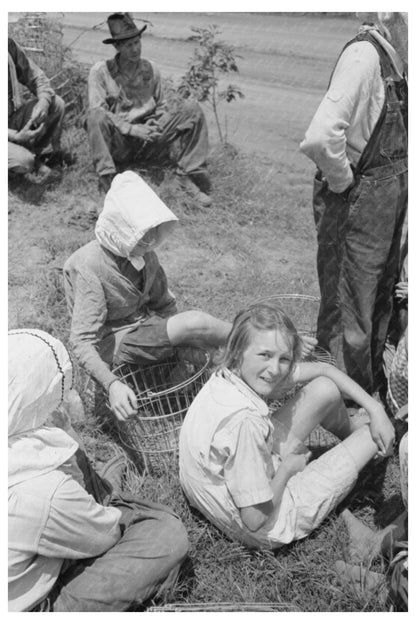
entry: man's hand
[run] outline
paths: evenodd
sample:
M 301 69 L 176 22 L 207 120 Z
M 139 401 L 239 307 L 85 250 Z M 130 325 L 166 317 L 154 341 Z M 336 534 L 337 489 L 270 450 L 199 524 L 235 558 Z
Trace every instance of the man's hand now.
M 300 335 L 302 342 L 301 355 L 302 359 L 303 359 L 312 354 L 314 350 L 314 349 L 317 345 L 317 339 L 311 336 L 304 334 Z
M 129 131 L 130 136 L 140 139 L 145 143 L 150 143 L 157 139 L 161 134 L 161 132 L 158 123 L 152 119 L 144 124 L 132 124 Z
M 109 388 L 109 400 L 111 408 L 117 419 L 123 422 L 127 420 L 136 414 L 138 409 L 137 400 L 134 391 L 127 385 L 120 381 L 117 380 L 112 382 Z
M 406 299 L 408 299 L 408 282 L 406 281 L 401 281 L 396 284 L 395 289 L 395 293 L 394 293 L 397 300 L 402 301 Z
M 35 129 L 46 120 L 47 115 L 49 110 L 49 102 L 44 99 L 40 99 L 35 105 L 32 111 L 32 113 L 29 121 L 31 129 Z
M 30 147 L 41 134 L 44 130 L 44 123 L 40 124 L 35 130 L 31 128 L 32 123 L 30 119 L 24 127 L 13 135 L 13 142 L 17 144 Z

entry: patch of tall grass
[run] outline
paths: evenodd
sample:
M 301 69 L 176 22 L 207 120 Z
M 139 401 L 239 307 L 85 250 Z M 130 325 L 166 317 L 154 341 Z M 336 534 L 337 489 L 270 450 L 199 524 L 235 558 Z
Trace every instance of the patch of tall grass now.
M 232 318 L 239 308 L 257 299 L 281 292 L 319 294 L 314 264 L 315 236 L 309 202 L 311 187 L 308 170 L 299 165 L 299 171 L 294 172 L 277 156 L 276 163 L 257 155 L 245 156 L 229 145 L 212 151 L 209 166 L 213 182 L 214 205 L 207 210 L 198 209 L 180 187 L 172 169 L 167 168 L 155 175 L 151 170 L 139 169 L 142 175 L 181 220 L 178 227 L 159 254 L 181 309 L 196 307 L 204 309 L 222 318 Z M 179 514 L 188 530 L 191 548 L 188 563 L 172 594 L 155 602 L 161 606 L 166 601 L 189 605 L 199 603 L 202 611 L 221 602 L 235 604 L 235 610 L 247 603 L 274 603 L 277 610 L 314 612 L 333 611 L 383 611 L 389 608 L 382 592 L 362 593 L 341 583 L 334 570 L 335 560 L 347 558 L 345 528 L 335 512 L 308 539 L 282 548 L 275 553 L 252 551 L 226 537 L 189 506 L 181 490 L 174 461 L 170 467 L 157 476 L 141 473 L 131 462 L 125 485 L 132 493 L 167 504 Z M 84 131 L 80 129 L 67 141 L 78 150 L 78 162 L 63 171 L 59 185 L 45 191 L 41 206 L 12 193 L 8 197 L 13 219 L 9 232 L 11 251 L 9 299 L 24 302 L 10 309 L 10 327 L 33 326 L 50 332 L 67 343 L 70 323 L 63 290 L 61 269 L 64 261 L 75 249 L 92 239 L 96 215 L 103 201 L 88 155 Z M 401 505 L 397 458 L 368 469 L 344 504 L 369 523 L 385 526 Z M 96 465 L 112 456 L 115 446 L 123 450 L 113 427 L 92 410 L 86 410 L 86 420 L 75 425 Z M 28 251 L 24 271 L 13 262 L 13 249 L 21 245 L 19 223 L 24 217 L 31 225 L 31 238 L 24 241 Z M 43 255 L 42 271 L 30 264 L 30 252 L 37 245 Z M 77 387 L 84 399 L 87 378 L 77 367 Z M 387 564 L 381 559 L 375 563 L 379 571 L 385 571 Z

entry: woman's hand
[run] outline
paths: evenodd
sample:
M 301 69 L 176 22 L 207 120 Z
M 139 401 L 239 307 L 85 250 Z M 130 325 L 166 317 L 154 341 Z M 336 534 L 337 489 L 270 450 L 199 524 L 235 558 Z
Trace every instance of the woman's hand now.
M 393 445 L 395 437 L 395 432 L 394 428 L 382 406 L 377 403 L 377 407 L 370 411 L 369 410 L 370 422 L 370 429 L 371 435 L 379 450 L 378 455 L 382 457 L 387 457 L 391 455 L 393 451 Z
M 119 380 L 114 380 L 109 387 L 109 400 L 111 408 L 117 419 L 123 422 L 127 420 L 136 414 L 138 407 L 136 395 L 131 388 Z

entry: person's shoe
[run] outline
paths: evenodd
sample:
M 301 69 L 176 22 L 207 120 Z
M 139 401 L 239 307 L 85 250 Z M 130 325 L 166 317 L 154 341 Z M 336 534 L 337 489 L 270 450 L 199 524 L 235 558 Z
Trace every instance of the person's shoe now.
M 197 172 L 188 174 L 190 178 L 202 192 L 208 195 L 212 192 L 212 186 L 210 178 L 206 171 Z
M 46 185 L 51 183 L 55 181 L 59 176 L 56 172 L 54 172 L 47 166 L 42 163 L 35 169 L 24 176 L 30 183 L 38 185 Z
M 352 565 L 338 559 L 335 564 L 335 569 L 340 579 L 346 583 L 355 585 L 358 590 L 371 593 L 375 592 L 383 598 L 387 600 L 387 588 L 385 576 L 376 572 L 368 570 L 367 568 L 361 565 Z
M 111 186 L 112 181 L 115 176 L 115 174 L 105 174 L 99 176 L 98 187 L 100 192 L 104 194 L 107 194 Z
M 391 532 L 394 526 L 390 525 L 381 530 L 375 531 L 371 529 L 365 524 L 357 518 L 346 508 L 340 514 L 343 519 L 348 531 L 349 537 L 349 554 L 350 558 L 353 563 L 361 563 L 368 564 L 378 556 L 382 554 L 382 546 Z
M 199 189 L 197 185 L 192 181 L 190 177 L 186 176 L 181 176 L 181 183 L 184 190 L 191 195 L 194 199 L 199 205 L 204 207 L 208 207 L 212 205 L 212 198 L 208 195 Z
M 62 149 L 49 153 L 43 160 L 44 164 L 49 167 L 64 166 L 68 166 L 72 165 L 76 163 L 76 156 L 67 150 Z

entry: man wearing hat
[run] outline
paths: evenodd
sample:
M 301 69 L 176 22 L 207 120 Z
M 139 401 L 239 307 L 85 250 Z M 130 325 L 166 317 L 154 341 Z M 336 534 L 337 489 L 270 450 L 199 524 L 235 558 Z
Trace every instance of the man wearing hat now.
M 331 351 L 340 367 L 369 393 L 385 393 L 382 359 L 388 327 L 392 312 L 394 289 L 398 276 L 402 231 L 407 212 L 408 169 L 407 156 L 407 13 L 358 13 L 364 21 L 355 38 L 346 44 L 334 68 L 328 90 L 313 118 L 300 147 L 301 151 L 314 161 L 318 168 L 314 183 L 314 213 L 318 236 L 318 268 L 321 296 L 317 333 L 318 345 Z
M 107 193 L 118 166 L 135 161 L 139 163 L 151 157 L 159 156 L 175 141 L 175 158 L 178 173 L 181 177 L 185 188 L 192 193 L 200 204 L 206 206 L 211 205 L 210 190 L 210 180 L 207 172 L 206 161 L 208 150 L 208 134 L 206 121 L 202 110 L 196 102 L 185 102 L 168 106 L 163 96 L 160 72 L 154 63 L 141 57 L 141 36 L 147 26 L 137 27 L 129 13 L 113 13 L 107 21 L 111 37 L 104 40 L 103 44 L 113 44 L 117 52 L 113 59 L 96 63 L 91 69 L 88 82 L 89 111 L 87 121 L 88 136 L 94 165 L 98 175 L 100 188 Z

